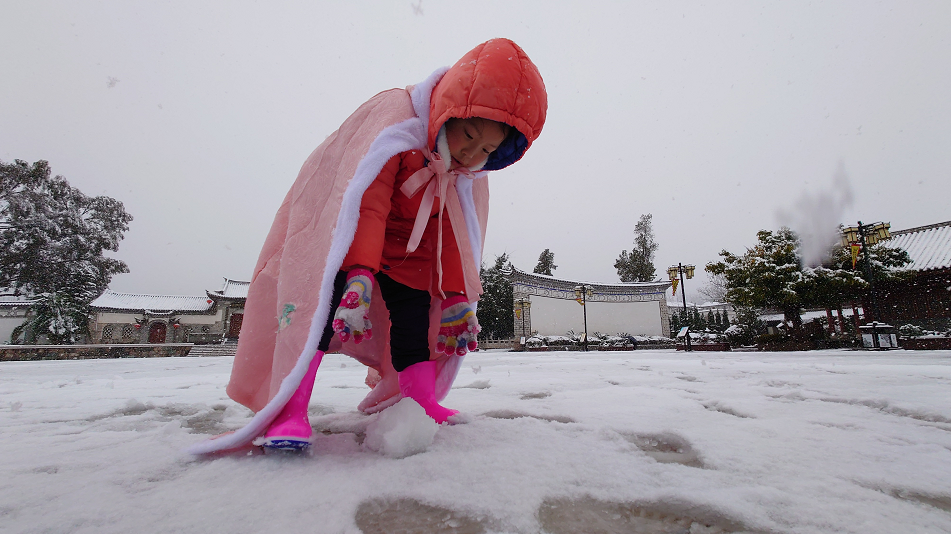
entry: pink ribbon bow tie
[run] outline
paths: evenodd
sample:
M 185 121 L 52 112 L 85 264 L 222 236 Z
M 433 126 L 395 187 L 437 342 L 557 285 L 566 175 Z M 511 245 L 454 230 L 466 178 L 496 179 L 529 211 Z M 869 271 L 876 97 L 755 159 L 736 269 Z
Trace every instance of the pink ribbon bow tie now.
M 440 201 L 438 215 L 437 248 L 437 258 L 441 259 L 442 241 L 442 216 L 445 208 L 448 188 L 455 185 L 456 179 L 460 174 L 474 179 L 473 173 L 469 169 L 462 167 L 450 170 L 449 164 L 440 157 L 438 153 L 432 153 L 426 149 L 422 149 L 423 155 L 429 161 L 427 165 L 413 174 L 400 188 L 401 192 L 409 198 L 413 197 L 425 186 L 425 190 L 421 202 L 407 246 L 406 253 L 411 253 L 417 249 L 430 217 L 435 199 L 438 195 Z

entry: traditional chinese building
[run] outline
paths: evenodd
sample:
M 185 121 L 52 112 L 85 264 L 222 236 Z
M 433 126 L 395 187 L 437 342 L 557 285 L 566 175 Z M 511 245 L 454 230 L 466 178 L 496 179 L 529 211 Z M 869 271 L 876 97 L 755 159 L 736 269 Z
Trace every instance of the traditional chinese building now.
M 905 267 L 913 272 L 913 277 L 905 282 L 876 285 L 878 306 L 882 321 L 899 326 L 908 322 L 941 325 L 951 320 L 951 221 L 892 232 L 892 239 L 888 242 L 888 246 L 904 249 L 913 261 Z
M 217 291 L 207 291 L 205 296 L 177 296 L 119 293 L 108 290 L 90 304 L 90 335 L 92 343 L 216 343 L 228 340 L 237 340 L 240 331 L 249 282 L 231 280 L 226 278 L 221 289 Z
M 670 336 L 669 313 L 665 296 L 667 290 L 672 284 L 668 281 L 612 284 L 561 279 L 550 276 L 528 273 L 513 268 L 504 275 L 512 282 L 515 307 L 515 337 L 526 337 L 534 334 L 545 335 L 563 335 L 569 331 L 584 332 L 586 315 L 588 333 L 598 332 L 609 335 L 621 333 L 632 335 L 659 336 Z

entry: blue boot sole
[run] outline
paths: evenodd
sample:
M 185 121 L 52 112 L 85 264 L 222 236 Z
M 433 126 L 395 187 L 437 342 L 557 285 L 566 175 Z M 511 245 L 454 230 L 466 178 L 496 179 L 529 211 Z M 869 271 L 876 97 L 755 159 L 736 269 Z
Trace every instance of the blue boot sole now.
M 262 444 L 266 452 L 275 452 L 279 451 L 286 452 L 305 452 L 311 445 L 310 440 L 302 438 L 280 437 L 265 438 Z

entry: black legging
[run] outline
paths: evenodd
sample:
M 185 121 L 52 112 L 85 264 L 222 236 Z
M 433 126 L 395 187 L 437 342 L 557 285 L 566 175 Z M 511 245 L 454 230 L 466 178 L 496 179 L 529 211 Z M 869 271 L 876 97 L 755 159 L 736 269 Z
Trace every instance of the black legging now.
M 429 316 L 431 297 L 428 291 L 414 289 L 395 281 L 386 275 L 378 272 L 375 278 L 389 313 L 390 323 L 390 345 L 393 367 L 399 372 L 416 363 L 426 361 L 430 359 L 429 336 Z M 331 304 L 331 310 L 318 347 L 322 352 L 327 350 L 334 334 L 332 326 L 334 314 L 342 298 L 346 283 L 347 272 L 341 271 L 336 274 Z M 380 324 L 373 327 L 378 329 Z

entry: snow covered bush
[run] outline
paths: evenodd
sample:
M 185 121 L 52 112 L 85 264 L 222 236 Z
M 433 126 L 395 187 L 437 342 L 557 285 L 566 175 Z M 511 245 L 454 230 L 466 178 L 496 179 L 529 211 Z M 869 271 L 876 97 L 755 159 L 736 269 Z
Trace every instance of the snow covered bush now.
M 899 328 L 899 332 L 902 337 L 911 338 L 920 337 L 926 334 L 923 329 L 915 325 L 911 324 L 905 324 Z
M 571 344 L 572 340 L 565 336 L 545 336 L 544 339 L 546 345 L 551 346 L 567 346 Z
M 526 346 L 530 348 L 537 348 L 542 347 L 547 345 L 543 337 L 533 336 L 526 340 Z

